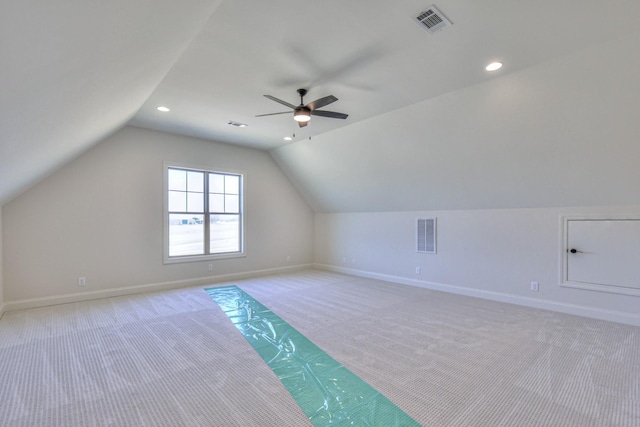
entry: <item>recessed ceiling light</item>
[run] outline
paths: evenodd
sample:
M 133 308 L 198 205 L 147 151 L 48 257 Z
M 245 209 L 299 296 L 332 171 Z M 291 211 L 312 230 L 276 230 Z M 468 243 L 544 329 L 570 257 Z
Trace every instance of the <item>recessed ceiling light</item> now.
M 283 138 L 285 139 L 283 140 L 290 141 L 293 139 L 293 138 L 289 136 L 287 136 Z
M 171 109 L 165 106 L 158 106 L 156 109 L 161 112 L 169 112 L 170 110 Z
M 494 62 L 487 65 L 485 69 L 488 71 L 495 71 L 501 68 L 504 65 L 500 62 Z

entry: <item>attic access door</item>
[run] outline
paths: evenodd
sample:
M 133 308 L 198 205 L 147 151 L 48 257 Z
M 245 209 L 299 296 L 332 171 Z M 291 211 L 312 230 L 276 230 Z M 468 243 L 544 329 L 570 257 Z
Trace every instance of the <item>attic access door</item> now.
M 640 217 L 602 218 L 587 218 L 565 217 L 563 222 L 564 230 L 562 254 L 563 258 L 563 274 L 561 285 L 585 289 L 633 295 L 640 295 Z

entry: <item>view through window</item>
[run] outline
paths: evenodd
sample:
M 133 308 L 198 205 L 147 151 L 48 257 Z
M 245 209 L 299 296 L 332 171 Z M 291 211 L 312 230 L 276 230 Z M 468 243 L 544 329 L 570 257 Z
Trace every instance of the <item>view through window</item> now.
M 242 253 L 242 175 L 219 172 L 169 167 L 167 171 L 168 175 L 167 201 L 168 217 L 168 257 L 173 258 Z

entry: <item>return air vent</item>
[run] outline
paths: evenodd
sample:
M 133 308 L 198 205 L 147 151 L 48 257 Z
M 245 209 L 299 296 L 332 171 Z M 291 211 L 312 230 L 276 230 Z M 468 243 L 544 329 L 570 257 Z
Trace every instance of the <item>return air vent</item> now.
M 420 26 L 431 34 L 436 33 L 449 26 L 453 25 L 435 6 L 431 6 L 429 9 L 419 14 L 415 19 Z
M 239 127 L 241 128 L 249 126 L 247 124 L 234 121 L 228 121 L 228 123 L 227 124 L 235 127 Z
M 436 218 L 417 218 L 417 253 L 436 253 Z

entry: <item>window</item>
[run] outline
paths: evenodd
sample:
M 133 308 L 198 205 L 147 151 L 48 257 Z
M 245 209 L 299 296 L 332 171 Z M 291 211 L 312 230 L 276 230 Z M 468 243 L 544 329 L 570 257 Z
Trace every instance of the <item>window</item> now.
M 177 167 L 166 167 L 166 188 L 165 261 L 190 260 L 223 256 L 243 255 L 243 246 L 242 189 L 243 183 L 242 175 L 234 173 L 218 172 Z

